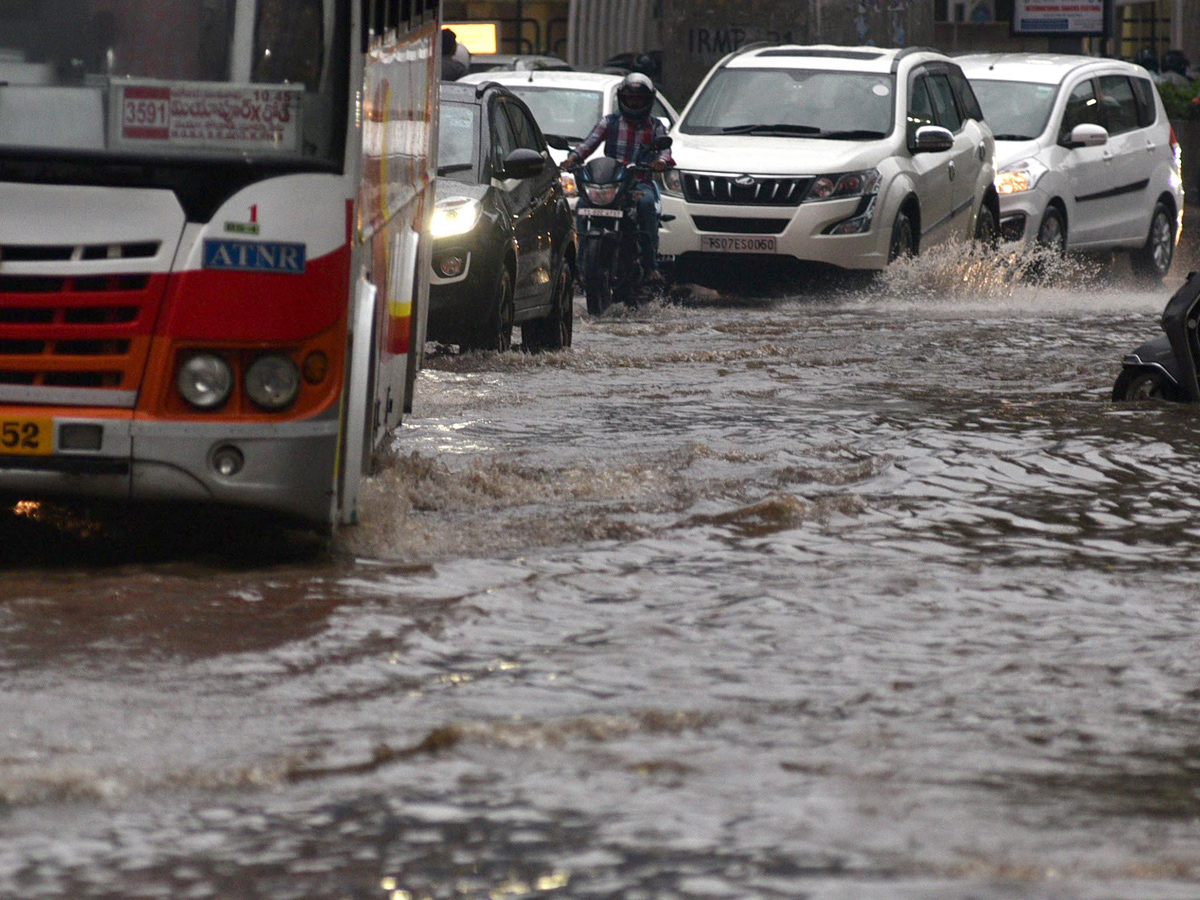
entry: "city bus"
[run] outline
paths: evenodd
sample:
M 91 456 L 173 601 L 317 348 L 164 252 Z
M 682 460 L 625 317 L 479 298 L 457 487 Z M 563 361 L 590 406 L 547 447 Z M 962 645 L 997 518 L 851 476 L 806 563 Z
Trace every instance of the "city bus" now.
M 434 203 L 440 28 L 439 0 L 0 0 L 0 496 L 13 502 L 71 499 L 243 507 L 330 528 L 357 521 L 360 484 L 410 404 L 424 340 L 429 264 L 428 226 Z

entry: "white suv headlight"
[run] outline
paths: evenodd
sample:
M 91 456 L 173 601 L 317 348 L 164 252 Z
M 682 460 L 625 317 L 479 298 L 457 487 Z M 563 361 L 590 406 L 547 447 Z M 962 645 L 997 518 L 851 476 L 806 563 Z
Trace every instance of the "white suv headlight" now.
M 873 195 L 878 192 L 881 176 L 877 169 L 819 176 L 813 180 L 805 197 L 805 202 Z
M 996 187 L 1000 194 L 1011 194 L 1024 192 L 1033 189 L 1042 176 L 1048 171 L 1048 167 L 1034 159 L 1027 158 L 1006 167 L 997 173 L 995 181 Z
M 430 231 L 434 238 L 456 236 L 469 233 L 477 224 L 481 211 L 481 203 L 476 199 L 461 197 L 439 199 L 435 205 Z

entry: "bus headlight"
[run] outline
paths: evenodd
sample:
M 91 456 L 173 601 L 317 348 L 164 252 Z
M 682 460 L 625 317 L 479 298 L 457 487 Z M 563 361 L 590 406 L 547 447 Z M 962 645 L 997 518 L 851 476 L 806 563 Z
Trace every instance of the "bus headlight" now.
M 450 237 L 469 233 L 477 224 L 482 208 L 479 200 L 463 197 L 453 197 L 437 201 L 433 214 L 430 231 L 434 238 Z
M 221 406 L 228 400 L 233 388 L 233 372 L 228 362 L 219 355 L 208 353 L 199 353 L 190 357 L 181 364 L 176 382 L 180 394 L 190 405 L 201 410 L 212 410 Z
M 255 360 L 246 371 L 245 380 L 245 389 L 252 402 L 264 410 L 273 411 L 285 408 L 295 400 L 300 390 L 300 373 L 294 362 L 286 357 L 278 355 L 265 355 Z

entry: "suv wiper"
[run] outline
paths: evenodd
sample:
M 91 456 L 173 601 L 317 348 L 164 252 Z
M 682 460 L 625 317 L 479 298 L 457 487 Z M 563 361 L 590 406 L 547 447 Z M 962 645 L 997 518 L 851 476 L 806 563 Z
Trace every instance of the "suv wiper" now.
M 721 134 L 747 134 L 770 135 L 810 135 L 819 134 L 821 129 L 813 126 L 786 124 L 752 124 L 737 126 L 729 126 L 721 129 Z
M 874 130 L 857 129 L 855 130 L 844 130 L 824 132 L 819 135 L 822 139 L 845 140 L 852 140 L 881 139 L 887 136 L 886 133 Z
M 469 170 L 473 168 L 473 163 L 461 163 L 459 164 L 453 164 L 439 167 L 437 173 L 439 176 L 457 172 Z
M 1025 141 L 1032 140 L 1035 136 L 1020 134 L 995 134 L 993 136 L 995 140 L 1016 141 Z

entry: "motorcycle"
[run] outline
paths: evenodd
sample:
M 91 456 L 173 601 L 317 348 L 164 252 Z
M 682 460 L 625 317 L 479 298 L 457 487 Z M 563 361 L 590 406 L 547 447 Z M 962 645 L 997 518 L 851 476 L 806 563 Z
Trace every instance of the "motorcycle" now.
M 1157 399 L 1179 402 L 1200 402 L 1200 380 L 1197 375 L 1200 364 L 1200 340 L 1197 335 L 1200 324 L 1200 272 L 1193 272 L 1167 303 L 1161 319 L 1164 334 L 1148 341 L 1124 357 L 1121 371 L 1113 387 L 1113 401 Z
M 633 163 L 626 165 L 607 157 L 595 158 L 575 170 L 580 199 L 576 208 L 581 274 L 589 315 L 600 315 L 614 302 L 636 305 L 645 274 L 642 270 L 639 240 L 643 239 L 638 227 L 636 188 L 655 191 L 656 214 L 661 215 L 661 204 L 655 183 L 638 183 L 638 173 L 652 171 L 648 159 L 672 145 L 670 136 L 661 136 L 641 151 Z

